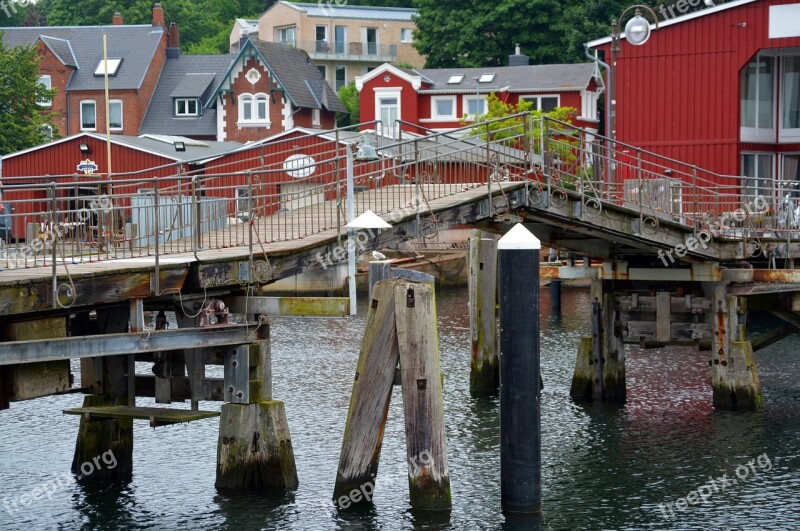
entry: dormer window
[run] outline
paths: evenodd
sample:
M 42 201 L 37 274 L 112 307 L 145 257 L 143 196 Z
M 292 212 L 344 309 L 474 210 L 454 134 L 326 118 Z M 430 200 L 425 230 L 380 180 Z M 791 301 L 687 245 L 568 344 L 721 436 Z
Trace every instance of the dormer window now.
M 108 76 L 116 76 L 120 67 L 122 60 L 121 58 L 110 58 L 107 60 Z M 99 77 L 103 77 L 105 74 L 106 65 L 106 61 L 102 60 L 101 59 L 94 73 L 94 76 Z
M 464 77 L 463 73 L 459 75 L 451 75 L 446 83 L 451 84 L 460 84 Z
M 174 98 L 174 112 L 176 117 L 194 117 L 199 116 L 199 101 L 195 98 Z
M 479 83 L 489 83 L 493 81 L 495 77 L 495 73 L 490 73 L 486 74 L 482 74 L 479 78 Z

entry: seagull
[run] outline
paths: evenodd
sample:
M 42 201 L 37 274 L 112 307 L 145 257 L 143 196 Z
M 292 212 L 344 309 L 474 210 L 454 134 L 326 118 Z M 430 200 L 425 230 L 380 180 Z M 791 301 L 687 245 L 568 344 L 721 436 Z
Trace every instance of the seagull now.
M 372 251 L 372 255 L 375 260 L 386 260 L 387 258 L 385 255 L 377 251 Z

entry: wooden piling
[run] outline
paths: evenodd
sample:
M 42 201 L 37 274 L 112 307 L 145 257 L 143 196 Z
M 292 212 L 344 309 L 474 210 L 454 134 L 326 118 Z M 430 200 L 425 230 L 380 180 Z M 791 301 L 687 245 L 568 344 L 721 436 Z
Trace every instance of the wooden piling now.
M 71 470 L 82 480 L 91 481 L 105 481 L 131 478 L 133 469 L 133 419 L 98 419 L 93 417 L 87 418 L 82 416 L 80 423 Z M 116 397 L 97 395 L 84 396 L 83 407 L 127 405 L 127 396 Z M 109 468 L 108 462 L 102 460 L 104 455 L 113 456 L 114 468 Z
M 384 261 L 369 261 L 369 268 L 368 280 L 369 284 L 368 294 L 370 302 L 372 299 L 373 290 L 375 283 L 391 278 L 392 274 L 391 269 L 391 262 L 383 260 Z
M 470 240 L 469 263 L 469 303 L 471 346 L 470 393 L 474 396 L 483 396 L 495 394 L 499 386 L 498 348 L 496 311 L 497 305 L 496 297 L 497 281 L 497 239 L 481 237 L 482 231 L 474 230 Z
M 409 467 L 408 478 L 411 504 L 414 509 L 437 510 L 449 510 L 451 506 L 451 497 L 444 422 L 444 408 L 437 326 L 437 316 L 433 284 L 424 284 L 407 282 L 394 285 L 394 299 L 400 362 L 406 436 L 406 444 Z
M 353 502 L 370 501 L 360 496 L 351 496 L 352 492 L 359 493 L 362 486 L 368 485 L 374 488 L 383 436 L 396 368 L 399 361 L 394 295 L 394 287 L 404 283 L 400 280 L 388 280 L 375 284 L 367 317 L 366 328 L 361 346 L 344 434 L 334 491 L 333 500 L 344 509 Z

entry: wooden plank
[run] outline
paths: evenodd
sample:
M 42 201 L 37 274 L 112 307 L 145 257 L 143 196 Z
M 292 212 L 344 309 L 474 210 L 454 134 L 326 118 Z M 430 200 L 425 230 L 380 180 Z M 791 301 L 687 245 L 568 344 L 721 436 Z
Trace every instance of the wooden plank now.
M 345 297 L 267 297 L 251 296 L 249 297 L 230 297 L 230 306 L 232 313 L 252 315 L 279 316 L 306 316 L 329 317 L 343 317 L 349 315 L 349 299 Z
M 147 407 L 115 406 L 101 406 L 97 407 L 84 407 L 67 409 L 63 411 L 64 414 L 79 415 L 87 419 L 117 419 L 148 420 L 152 426 L 190 422 L 219 416 L 220 412 L 210 411 L 194 411 L 178 409 Z
M 399 350 L 405 424 L 410 500 L 413 509 L 435 510 L 450 509 L 451 499 L 444 420 L 442 377 L 440 365 L 435 297 L 433 283 L 424 284 L 406 282 L 394 284 L 394 300 Z
M 350 493 L 367 484 L 374 488 L 385 425 L 387 417 L 395 371 L 399 361 L 394 298 L 394 287 L 403 281 L 387 280 L 376 284 L 368 313 L 364 337 L 362 341 L 343 439 L 333 498 L 340 507 L 346 508 L 351 502 Z
M 486 238 L 487 233 L 475 229 L 470 240 L 469 263 L 469 306 L 471 345 L 470 392 L 474 395 L 484 395 L 493 394 L 498 389 L 499 383 L 497 320 L 497 240 L 493 238 Z
M 624 323 L 624 327 L 626 331 L 626 339 L 630 339 L 635 340 L 640 339 L 653 340 L 666 343 L 676 340 L 700 340 L 712 338 L 711 326 L 708 322 L 696 323 L 674 322 L 670 323 L 670 330 L 669 335 L 666 339 L 658 338 L 656 330 L 658 324 L 654 321 L 635 321 L 631 320 Z
M 668 341 L 670 338 L 670 292 L 658 292 L 656 298 L 656 340 L 661 341 Z

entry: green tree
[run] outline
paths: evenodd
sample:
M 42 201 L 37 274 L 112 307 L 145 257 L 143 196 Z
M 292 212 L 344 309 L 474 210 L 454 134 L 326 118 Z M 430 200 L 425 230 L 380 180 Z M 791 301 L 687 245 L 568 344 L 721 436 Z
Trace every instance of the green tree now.
M 44 128 L 49 125 L 55 133 L 55 128 L 50 113 L 43 113 L 37 101 L 53 99 L 56 93 L 55 89 L 47 89 L 39 83 L 39 57 L 32 46 L 7 48 L 2 43 L 2 34 L 0 31 L 0 156 L 46 142 L 47 138 Z
M 341 88 L 338 93 L 339 99 L 350 114 L 340 114 L 337 119 L 337 127 L 346 127 L 350 125 L 354 125 L 360 123 L 360 95 L 353 81 L 351 83 Z

